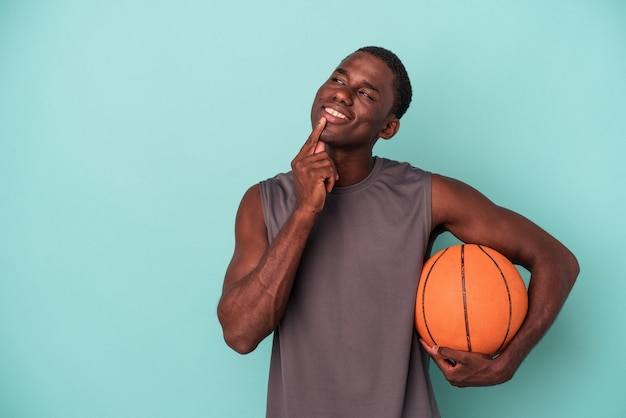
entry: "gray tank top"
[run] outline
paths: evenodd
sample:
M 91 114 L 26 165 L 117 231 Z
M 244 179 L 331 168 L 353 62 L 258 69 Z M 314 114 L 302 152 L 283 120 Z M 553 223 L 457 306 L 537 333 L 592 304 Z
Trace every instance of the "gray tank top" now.
M 267 417 L 438 417 L 439 413 L 428 374 L 428 356 L 420 347 L 414 325 L 415 295 L 431 227 L 431 174 L 406 164 L 376 157 L 374 168 L 367 178 L 354 186 L 336 188 L 330 193 L 309 237 L 283 319 L 274 333 L 268 388 Z M 292 173 L 286 173 L 260 183 L 262 205 L 270 242 L 275 238 L 296 204 Z

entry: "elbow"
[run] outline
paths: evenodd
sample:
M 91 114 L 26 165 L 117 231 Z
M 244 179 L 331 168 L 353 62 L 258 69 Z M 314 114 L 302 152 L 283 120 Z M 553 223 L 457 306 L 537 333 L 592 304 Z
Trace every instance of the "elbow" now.
M 574 254 L 568 251 L 567 264 L 569 272 L 570 282 L 570 287 L 574 287 L 573 286 L 580 272 L 580 266 L 578 261 Z
M 255 350 L 260 341 L 255 340 L 251 337 L 249 331 L 247 334 L 242 328 L 242 326 L 235 321 L 230 320 L 228 315 L 223 310 L 218 308 L 218 319 L 222 328 L 224 341 L 228 346 L 236 352 L 243 355 L 248 354 Z
M 248 354 L 255 350 L 258 345 L 258 343 L 249 340 L 240 336 L 233 335 L 225 331 L 224 332 L 224 340 L 229 347 L 239 354 L 243 355 Z
M 580 267 L 577 259 L 571 251 L 563 246 L 558 254 L 554 254 L 551 262 L 553 267 L 553 273 L 555 277 L 560 277 L 559 284 L 562 292 L 566 295 L 570 292 L 574 285 L 580 271 Z

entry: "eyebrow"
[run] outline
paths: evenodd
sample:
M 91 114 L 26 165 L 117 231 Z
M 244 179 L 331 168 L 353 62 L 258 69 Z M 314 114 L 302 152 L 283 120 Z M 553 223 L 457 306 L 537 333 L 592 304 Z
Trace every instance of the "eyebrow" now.
M 361 82 L 365 87 L 374 91 L 380 93 L 379 89 L 377 88 L 369 82 L 364 80 L 364 81 Z M 340 74 L 344 75 L 349 76 L 349 72 L 346 70 L 340 67 L 338 67 L 335 71 Z

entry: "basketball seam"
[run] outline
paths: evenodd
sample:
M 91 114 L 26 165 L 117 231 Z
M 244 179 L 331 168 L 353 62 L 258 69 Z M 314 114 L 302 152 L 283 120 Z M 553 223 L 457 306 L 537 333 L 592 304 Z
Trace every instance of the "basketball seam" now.
M 500 345 L 497 349 L 494 354 L 497 354 L 504 346 L 510 332 L 512 320 L 513 311 L 512 306 L 512 299 L 510 289 L 506 278 L 500 266 L 496 261 L 482 246 L 478 245 L 478 248 L 489 257 L 494 264 L 498 270 L 503 280 L 507 295 L 509 312 L 506 330 L 504 337 Z
M 471 352 L 471 338 L 469 325 L 469 321 L 467 301 L 466 283 L 465 270 L 465 262 L 464 253 L 465 245 L 461 245 L 461 249 L 460 253 L 461 259 L 461 273 L 462 291 L 463 303 L 464 317 L 466 333 L 467 351 Z
M 437 345 L 437 342 L 431 332 L 429 327 L 425 309 L 426 285 L 427 287 L 428 280 L 433 269 L 437 263 L 441 258 L 448 250 L 446 247 L 441 253 L 433 262 L 425 278 L 424 277 L 424 282 L 422 294 L 422 314 L 424 322 L 424 325 L 427 331 L 429 336 L 435 345 Z

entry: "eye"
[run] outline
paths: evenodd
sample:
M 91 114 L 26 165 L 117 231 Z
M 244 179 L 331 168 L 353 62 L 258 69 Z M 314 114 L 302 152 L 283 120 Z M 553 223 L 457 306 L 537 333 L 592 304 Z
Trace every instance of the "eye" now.
M 368 91 L 364 90 L 359 90 L 359 94 L 367 98 L 372 101 L 374 101 L 374 98 L 370 95 Z
M 344 85 L 346 83 L 343 80 L 337 77 L 333 77 L 330 79 L 334 82 Z

